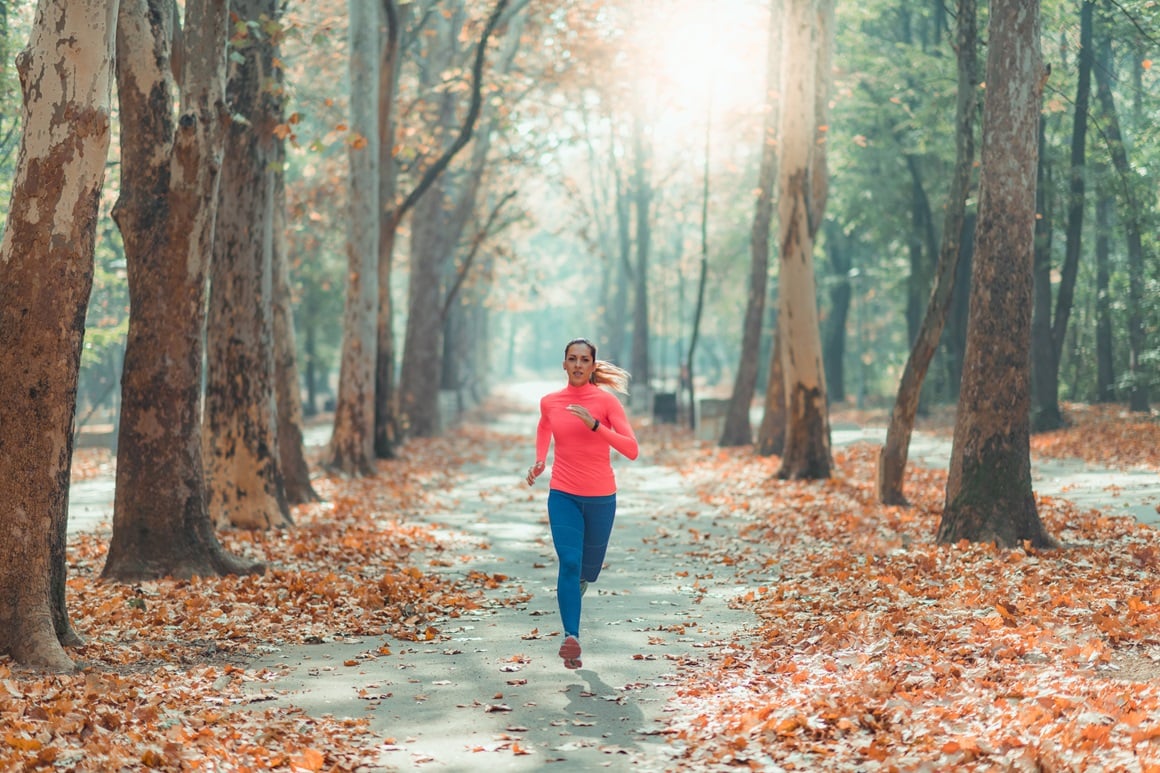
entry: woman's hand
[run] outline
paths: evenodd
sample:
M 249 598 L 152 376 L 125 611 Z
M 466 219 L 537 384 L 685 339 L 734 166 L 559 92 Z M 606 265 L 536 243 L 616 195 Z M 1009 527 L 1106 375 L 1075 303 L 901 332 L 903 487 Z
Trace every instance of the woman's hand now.
M 537 461 L 533 466 L 528 469 L 526 480 L 527 484 L 530 486 L 534 485 L 535 479 L 541 474 L 542 474 L 545 468 L 545 463 L 542 461 Z
M 593 429 L 596 425 L 596 420 L 584 406 L 577 404 L 571 404 L 566 407 L 566 410 L 582 420 L 589 429 Z

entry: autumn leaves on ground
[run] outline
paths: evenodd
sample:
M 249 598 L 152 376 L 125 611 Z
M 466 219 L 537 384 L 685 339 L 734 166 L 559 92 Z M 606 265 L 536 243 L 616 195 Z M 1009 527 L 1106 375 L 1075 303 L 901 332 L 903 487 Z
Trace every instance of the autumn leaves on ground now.
M 680 768 L 790 769 L 1160 770 L 1160 542 L 1156 530 L 1041 497 L 1039 515 L 1067 549 L 1050 552 L 933 545 L 946 472 L 911 469 L 906 483 L 913 508 L 881 507 L 873 499 L 873 447 L 862 445 L 835 453 L 835 477 L 822 483 L 773 480 L 778 460 L 696 442 L 685 431 L 641 425 L 642 446 L 656 461 L 674 465 L 700 493 L 707 511 L 730 513 L 737 526 L 728 542 L 696 545 L 751 588 L 734 602 L 754 613 L 752 631 L 721 651 L 709 667 L 683 669 L 669 734 L 681 742 Z M 430 491 L 451 483 L 456 466 L 514 440 L 469 424 L 444 439 L 409 442 L 402 459 L 384 463 L 378 478 L 356 481 L 322 477 L 315 483 L 326 501 L 295 509 L 296 528 L 272 533 L 224 532 L 221 539 L 232 551 L 268 562 L 265 576 L 124 585 L 98 582 L 108 536 L 81 535 L 69 542 L 69 597 L 72 621 L 89 643 L 73 653 L 83 670 L 74 675 L 39 677 L 0 659 L 0 768 L 247 770 L 352 770 L 375 764 L 381 743 L 363 723 L 260 708 L 245 683 L 262 678 L 244 665 L 266 647 L 346 636 L 383 637 L 382 642 L 439 640 L 450 620 L 486 602 L 481 589 L 506 578 L 465 573 L 454 583 L 419 568 L 456 562 L 432 531 L 416 522 Z M 1160 470 L 1160 425 L 1075 405 L 1071 429 L 1033 438 L 1034 452 Z M 99 474 L 109 460 L 81 454 L 76 475 Z

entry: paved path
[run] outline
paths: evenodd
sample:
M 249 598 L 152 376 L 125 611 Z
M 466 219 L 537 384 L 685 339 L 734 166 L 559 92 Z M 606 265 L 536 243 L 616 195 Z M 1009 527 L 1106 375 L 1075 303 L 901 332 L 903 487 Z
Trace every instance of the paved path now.
M 1129 515 L 1148 525 L 1160 528 L 1160 474 L 1144 469 L 1117 470 L 1076 460 L 1034 459 L 1032 467 L 1035 494 L 1064 498 L 1082 507 L 1097 509 L 1112 515 Z M 101 478 L 71 484 L 68 532 L 110 530 L 113 510 L 114 486 L 112 478 Z M 949 438 L 921 433 L 913 433 L 908 456 L 909 463 L 936 468 L 947 468 L 952 447 Z M 832 443 L 835 448 L 863 441 L 881 445 L 885 438 L 885 427 L 836 426 L 832 430 Z M 314 427 L 307 430 L 307 445 L 323 445 L 329 440 L 329 428 Z
M 544 481 L 531 490 L 520 482 L 533 446 L 534 400 L 512 414 L 492 417 L 496 429 L 515 439 L 466 469 L 450 488 L 437 491 L 426 519 L 442 530 L 454 559 L 420 569 L 458 574 L 473 570 L 510 578 L 488 594 L 492 604 L 471 615 L 439 623 L 452 640 L 423 644 L 377 639 L 343 640 L 275 649 L 249 667 L 268 678 L 254 687 L 255 711 L 275 705 L 303 707 L 309 715 L 369 717 L 373 730 L 392 741 L 380 749 L 381 770 L 531 771 L 559 762 L 561 769 L 664 770 L 678 749 L 660 734 L 680 664 L 694 664 L 753 622 L 750 614 L 729 608 L 727 601 L 743 590 L 725 568 L 697 549 L 698 543 L 727 529 L 687 488 L 679 474 L 650 462 L 647 443 L 638 462 L 617 464 L 622 496 L 605 572 L 584 600 L 583 669 L 565 671 L 556 655 L 560 640 L 555 593 L 555 561 L 547 529 Z M 1033 466 L 1036 494 L 1058 496 L 1107 512 L 1128 514 L 1160 526 L 1160 479 L 1152 472 L 1103 470 L 1077 462 L 1037 461 Z M 70 503 L 70 530 L 108 530 L 114 489 L 109 479 L 73 485 Z M 910 451 L 911 463 L 946 467 L 951 445 L 946 439 L 916 433 Z M 882 443 L 884 430 L 834 426 L 834 447 L 861 441 Z M 317 430 L 307 442 L 326 441 Z M 542 392 L 537 384 L 521 396 Z
M 728 600 L 742 590 L 707 557 L 690 556 L 701 536 L 724 529 L 686 487 L 679 474 L 641 459 L 616 465 L 622 495 L 605 571 L 585 596 L 582 621 L 583 667 L 575 672 L 564 669 L 557 654 L 561 639 L 555 592 L 555 559 L 547 529 L 545 480 L 530 490 L 520 479 L 534 447 L 533 413 L 494 417 L 521 438 L 464 471 L 452 490 L 440 491 L 427 520 L 438 525 L 452 546 L 443 556 L 455 565 L 420 567 L 460 575 L 470 570 L 511 578 L 488 596 L 495 602 L 479 613 L 440 624 L 452 641 L 418 644 L 390 641 L 391 655 L 375 656 L 381 639 L 282 648 L 250 666 L 275 676 L 262 693 L 278 705 L 303 707 L 310 715 L 369 716 L 374 730 L 395 741 L 381 753 L 384 769 L 531 771 L 559 761 L 561 769 L 663 770 L 674 749 L 660 733 L 679 664 L 699 661 L 708 648 L 728 646 L 731 636 L 753 620 L 749 613 L 729 608 Z M 358 667 L 342 664 L 360 658 Z
M 1072 459 L 1033 458 L 1032 467 L 1033 487 L 1036 495 L 1061 498 L 1084 508 L 1098 509 L 1109 515 L 1128 515 L 1154 527 L 1160 527 L 1160 475 L 1147 469 L 1115 470 Z M 951 451 L 951 438 L 915 432 L 912 438 L 908 454 L 909 463 L 935 468 L 948 468 Z M 861 441 L 881 445 L 885 442 L 886 428 L 859 428 L 852 425 L 832 428 L 832 442 L 835 447 Z

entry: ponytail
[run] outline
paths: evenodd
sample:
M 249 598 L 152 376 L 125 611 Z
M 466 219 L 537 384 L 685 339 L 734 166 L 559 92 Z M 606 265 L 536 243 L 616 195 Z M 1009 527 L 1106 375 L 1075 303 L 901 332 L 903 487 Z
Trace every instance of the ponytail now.
M 590 382 L 599 386 L 606 386 L 623 395 L 628 395 L 628 383 L 631 375 L 625 370 L 607 361 L 597 360 Z

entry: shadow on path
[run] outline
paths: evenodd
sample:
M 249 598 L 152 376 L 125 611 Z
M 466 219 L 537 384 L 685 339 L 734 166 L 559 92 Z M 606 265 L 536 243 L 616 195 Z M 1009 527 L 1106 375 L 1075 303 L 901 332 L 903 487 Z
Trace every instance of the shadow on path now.
M 461 575 L 473 571 L 506 576 L 485 607 L 436 624 L 451 640 L 423 644 L 381 639 L 284 647 L 250 665 L 268 680 L 255 688 L 253 709 L 297 705 L 313 716 L 368 717 L 373 729 L 389 740 L 381 754 L 383 769 L 531 771 L 559 761 L 562 769 L 665 770 L 675 748 L 665 741 L 664 718 L 680 666 L 699 663 L 707 648 L 725 646 L 733 634 L 753 621 L 749 613 L 728 608 L 728 599 L 742 590 L 726 569 L 695 553 L 696 541 L 724 528 L 673 470 L 649 463 L 647 445 L 638 462 L 616 462 L 620 492 L 618 513 L 604 572 L 585 597 L 582 622 L 583 668 L 566 671 L 557 655 L 561 634 L 555 596 L 556 563 L 547 526 L 545 481 L 530 489 L 520 479 L 534 453 L 535 401 L 524 401 L 523 412 L 489 417 L 492 429 L 509 433 L 463 470 L 451 488 L 437 491 L 423 520 L 436 525 L 446 548 L 426 570 Z

